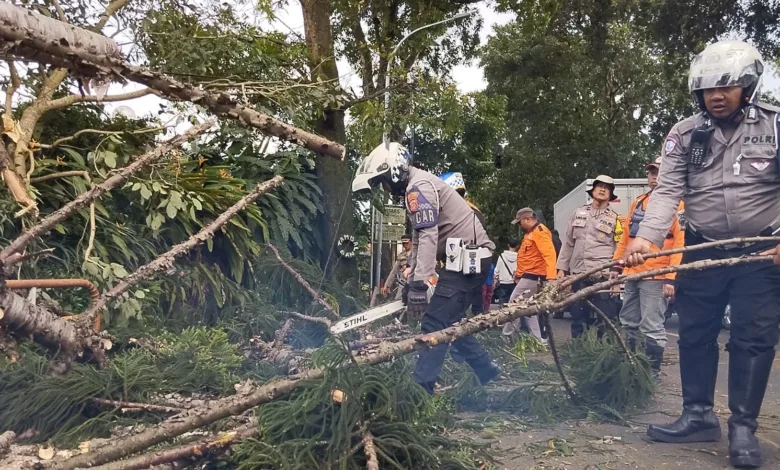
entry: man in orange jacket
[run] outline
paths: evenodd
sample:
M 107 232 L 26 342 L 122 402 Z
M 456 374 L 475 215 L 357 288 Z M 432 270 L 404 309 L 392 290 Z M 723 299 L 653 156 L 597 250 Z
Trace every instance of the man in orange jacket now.
M 674 286 L 675 272 L 651 278 L 626 282 L 623 303 L 619 316 L 621 323 L 625 329 L 629 345 L 634 349 L 638 341 L 644 341 L 646 355 L 650 357 L 654 375 L 658 377 L 667 339 L 664 324 L 667 301 L 675 295 Z M 629 242 L 635 238 L 653 192 L 657 184 L 661 156 L 645 166 L 650 192 L 643 194 L 633 201 L 626 219 L 628 230 L 624 232 L 614 255 L 614 259 L 621 259 Z M 644 264 L 628 268 L 613 267 L 612 278 L 621 273 L 628 275 L 680 264 L 682 254 L 650 259 Z M 675 218 L 664 241 L 663 251 L 684 246 L 684 233 L 681 229 L 678 218 Z M 652 251 L 658 251 L 658 247 L 654 246 Z M 682 211 L 682 204 L 677 211 Z
M 525 234 L 517 254 L 517 260 L 515 276 L 517 284 L 509 299 L 510 303 L 520 297 L 527 298 L 537 293 L 541 285 L 548 280 L 556 279 L 556 254 L 550 230 L 538 221 L 534 212 L 531 208 L 523 208 L 518 211 L 512 224 L 519 224 Z M 544 343 L 547 341 L 542 338 L 540 327 L 537 316 L 523 318 L 530 332 Z M 514 337 L 519 331 L 520 319 L 506 323 L 502 332 L 505 336 Z

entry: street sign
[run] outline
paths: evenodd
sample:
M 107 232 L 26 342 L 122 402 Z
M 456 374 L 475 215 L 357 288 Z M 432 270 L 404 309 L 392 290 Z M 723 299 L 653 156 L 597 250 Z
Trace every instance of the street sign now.
M 385 213 L 382 219 L 382 233 L 381 237 L 383 242 L 396 242 L 400 240 L 400 237 L 406 233 L 406 216 L 405 209 L 400 206 L 385 206 Z M 378 241 L 378 231 L 379 225 L 375 220 L 374 224 L 373 239 Z
M 385 212 L 383 219 L 383 223 L 391 225 L 405 225 L 406 221 L 406 213 L 404 207 L 398 206 L 385 206 Z

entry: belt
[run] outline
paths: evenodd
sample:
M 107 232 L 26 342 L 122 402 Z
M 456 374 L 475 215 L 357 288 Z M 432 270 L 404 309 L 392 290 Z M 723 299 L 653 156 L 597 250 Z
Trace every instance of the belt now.
M 521 276 L 522 279 L 527 279 L 537 281 L 539 280 L 546 281 L 546 275 L 539 275 L 528 273 L 523 273 Z
M 733 243 L 712 247 L 720 250 L 730 250 L 746 248 L 757 244 L 754 242 L 752 243 Z M 688 224 L 686 231 L 694 237 L 698 238 L 706 242 L 719 242 L 720 240 L 710 238 L 704 235 Z M 774 229 L 770 226 L 761 231 L 757 236 L 763 237 L 776 235 L 780 230 L 780 229 Z

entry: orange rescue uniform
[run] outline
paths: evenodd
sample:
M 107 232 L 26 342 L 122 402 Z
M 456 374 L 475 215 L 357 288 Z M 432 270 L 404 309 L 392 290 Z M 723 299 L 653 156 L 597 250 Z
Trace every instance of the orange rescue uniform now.
M 537 225 L 527 233 L 526 233 L 518 250 L 517 265 L 515 276 L 519 279 L 526 275 L 544 278 L 548 280 L 555 279 L 557 275 L 556 268 L 556 254 L 552 239 L 552 234 L 546 226 L 538 222 Z
M 630 236 L 631 228 L 630 224 L 639 203 L 644 212 L 647 208 L 652 191 L 640 196 L 632 202 L 629 212 L 625 220 L 625 229 L 622 237 L 616 249 L 613 259 L 616 260 L 622 258 L 626 247 L 630 240 L 636 238 Z M 682 258 L 682 253 L 673 255 L 649 259 L 643 264 L 628 268 L 622 268 L 622 273 L 626 275 L 634 274 L 667 267 L 679 265 Z M 684 247 L 684 233 L 680 226 L 678 217 L 675 217 L 671 227 L 664 241 L 663 250 L 667 250 Z M 669 273 L 653 277 L 650 279 L 671 280 L 675 279 L 676 273 Z M 659 249 L 654 243 L 651 248 L 651 252 L 658 252 Z M 681 201 L 678 210 L 678 214 L 684 210 L 684 205 Z M 620 271 L 621 267 L 617 266 L 613 269 Z

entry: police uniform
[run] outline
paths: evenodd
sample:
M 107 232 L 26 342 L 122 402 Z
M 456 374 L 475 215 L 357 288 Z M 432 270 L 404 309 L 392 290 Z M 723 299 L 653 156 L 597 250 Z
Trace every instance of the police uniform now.
M 562 244 L 556 268 L 572 275 L 581 274 L 612 260 L 617 244 L 621 237 L 623 230 L 619 215 L 609 207 L 595 210 L 590 203 L 576 209 L 569 218 L 566 230 L 562 238 Z M 585 328 L 595 323 L 590 307 L 583 301 L 571 306 L 572 325 L 571 332 L 573 338 L 581 336 Z M 608 316 L 614 318 L 616 314 L 616 307 L 609 294 L 596 294 L 591 301 Z M 606 272 L 572 284 L 572 288 L 575 292 L 591 285 L 605 277 Z
M 466 201 L 447 184 L 429 172 L 415 168 L 410 168 L 405 200 L 408 216 L 413 230 L 412 250 L 409 260 L 411 270 L 410 281 L 427 281 L 434 275 L 437 263 L 445 259 L 447 238 L 460 238 L 466 243 L 478 246 L 481 259 L 480 273 L 469 275 L 442 269 L 428 308 L 422 319 L 421 330 L 425 334 L 446 328 L 461 320 L 473 299 L 473 292 L 485 283 L 495 246 L 489 239 L 483 227 Z M 469 336 L 455 341 L 452 345 L 472 368 L 483 383 L 493 378 L 497 373 L 497 367 L 491 360 L 489 355 L 474 337 Z M 446 356 L 448 345 L 444 344 L 421 351 L 414 375 L 415 380 L 431 393 Z
M 659 181 L 637 235 L 658 245 L 662 244 L 681 197 L 685 203 L 686 232 L 684 245 L 691 246 L 714 240 L 772 234 L 780 211 L 780 169 L 777 142 L 780 119 L 777 108 L 761 103 L 747 107 L 738 126 L 724 129 L 714 124 L 704 112 L 675 124 L 664 143 Z M 684 415 L 706 416 L 715 426 L 717 420 L 712 413 L 719 352 L 717 340 L 724 311 L 730 302 L 732 323 L 729 344 L 729 405 L 732 412 L 729 425 L 732 443 L 744 429 L 754 432 L 780 332 L 777 327 L 780 316 L 780 267 L 771 264 L 751 263 L 736 266 L 678 273 L 676 284 L 676 304 L 680 322 L 679 343 Z M 700 260 L 732 258 L 773 248 L 777 243 L 768 243 L 714 248 L 684 253 L 682 263 L 688 263 Z M 670 428 L 651 427 L 647 433 L 658 440 L 675 439 L 675 422 Z M 734 462 L 740 463 L 740 455 L 757 461 L 755 449 L 744 450 L 739 444 L 729 453 Z

